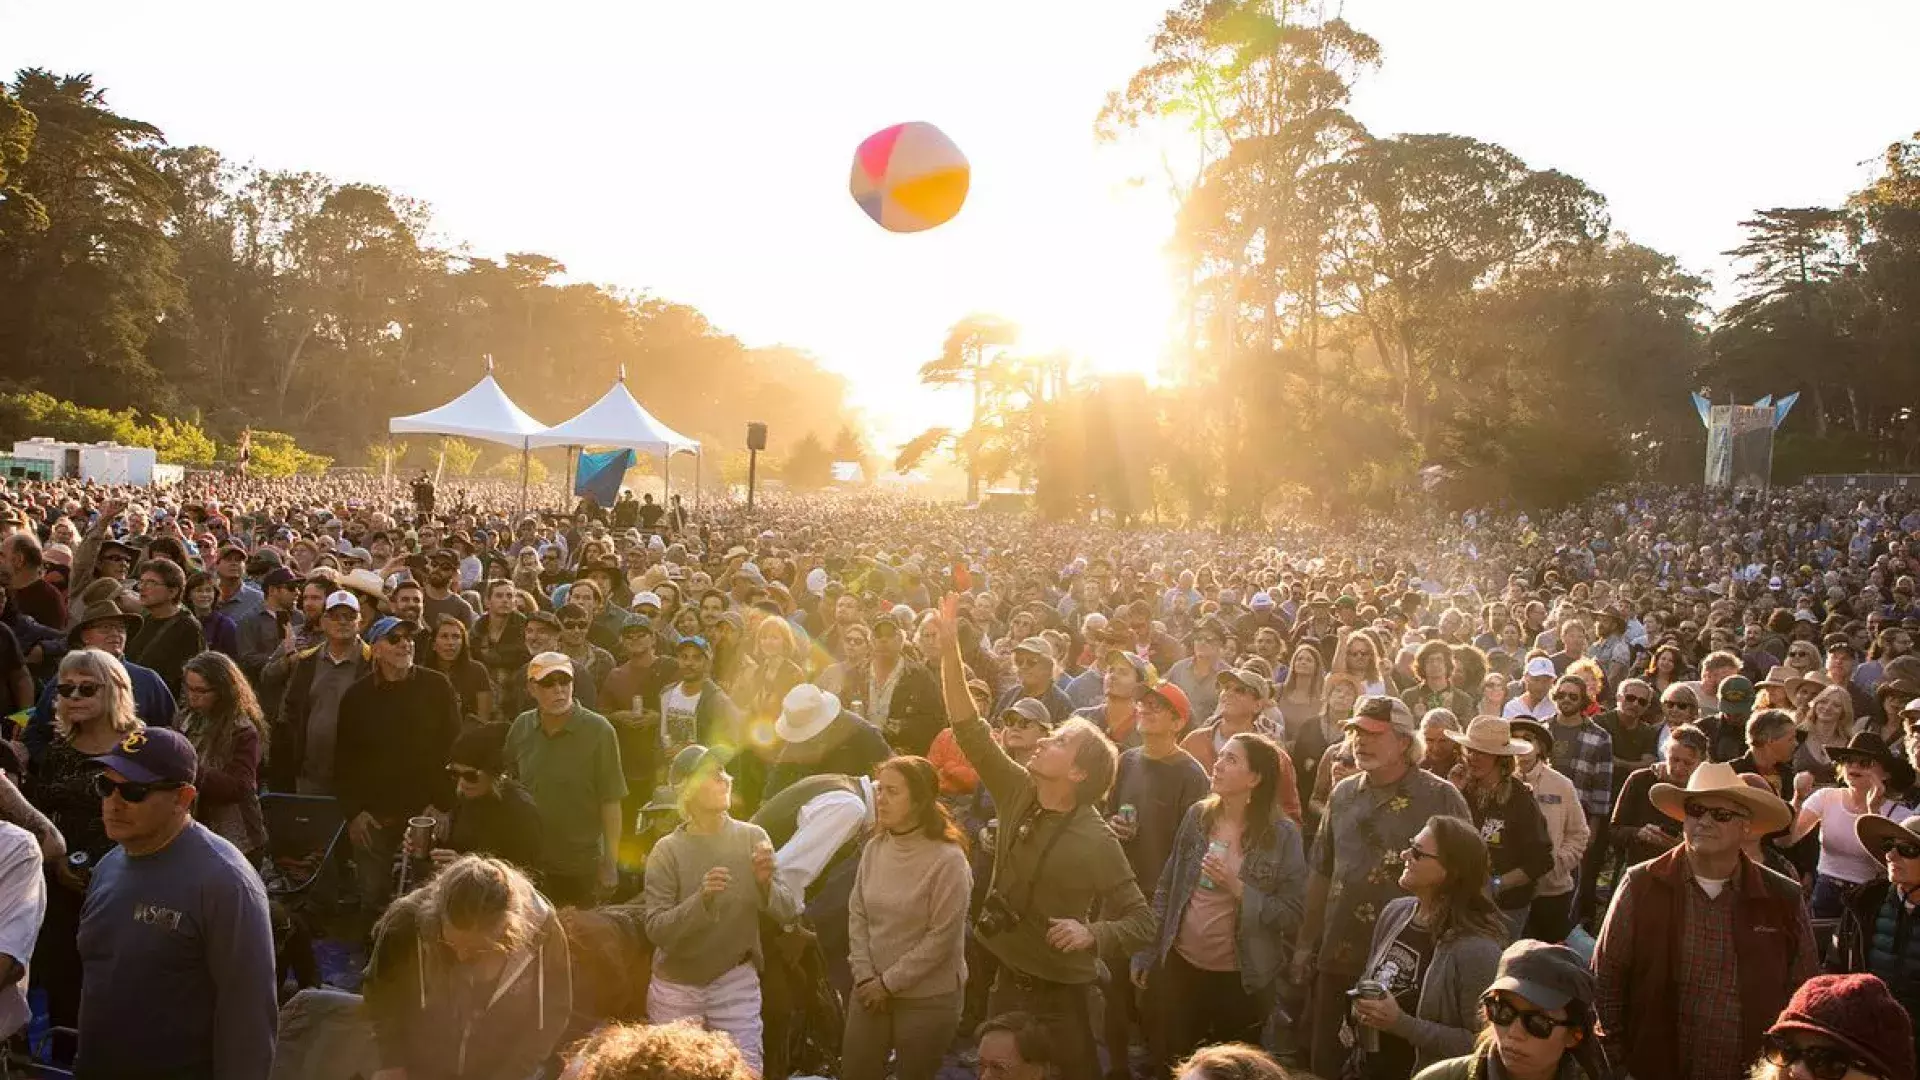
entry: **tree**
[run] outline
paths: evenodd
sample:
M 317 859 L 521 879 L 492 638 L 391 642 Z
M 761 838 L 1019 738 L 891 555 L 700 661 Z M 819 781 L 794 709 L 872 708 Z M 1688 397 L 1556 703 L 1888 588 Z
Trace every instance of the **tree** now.
M 782 464 L 781 478 L 791 488 L 802 490 L 822 488 L 831 483 L 833 458 L 829 451 L 813 433 L 808 432 L 794 447 Z
M 469 441 L 458 437 L 441 437 L 435 446 L 434 453 L 439 466 L 448 476 L 467 476 L 471 474 L 481 455 L 480 448 Z
M 21 173 L 34 144 L 38 123 L 37 118 L 21 104 L 6 86 L 0 84 L 0 238 L 10 234 L 18 237 L 43 230 L 48 224 L 45 207 L 33 193 L 22 186 Z
M 951 327 L 939 355 L 921 366 L 920 381 L 929 387 L 968 386 L 972 391 L 972 412 L 968 431 L 956 443 L 962 463 L 967 467 L 967 502 L 977 502 L 983 463 L 981 459 L 990 453 L 984 427 L 993 423 L 988 400 L 997 379 L 1005 369 L 1004 354 L 1018 339 L 1019 329 L 1008 320 L 992 315 L 976 313 L 965 317 Z

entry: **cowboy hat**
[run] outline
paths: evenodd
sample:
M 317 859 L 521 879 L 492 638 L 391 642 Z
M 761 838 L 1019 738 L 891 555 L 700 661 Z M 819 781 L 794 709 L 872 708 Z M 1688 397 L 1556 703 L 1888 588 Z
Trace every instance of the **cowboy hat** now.
M 1815 670 L 1802 674 L 1797 674 L 1787 681 L 1786 688 L 1790 696 L 1797 695 L 1800 689 L 1810 684 L 1819 687 L 1822 691 L 1834 686 L 1833 682 L 1823 671 Z
M 775 723 L 775 732 L 783 740 L 790 743 L 805 742 L 820 735 L 840 713 L 841 703 L 837 696 L 809 683 L 800 683 L 788 691 L 783 700 L 781 712 Z
M 1910 817 L 1898 823 L 1887 817 L 1876 814 L 1864 814 L 1855 819 L 1856 838 L 1864 849 L 1876 859 L 1884 859 L 1888 849 L 1898 842 L 1920 843 L 1920 817 Z
M 1790 807 L 1776 795 L 1748 786 L 1729 763 L 1713 762 L 1697 766 L 1684 789 L 1668 783 L 1653 784 L 1648 796 L 1653 805 L 1668 817 L 1678 821 L 1685 820 L 1685 804 L 1691 796 L 1710 794 L 1740 803 L 1750 812 L 1752 828 L 1762 836 L 1788 827 L 1793 817 Z
M 1530 743 L 1513 737 L 1510 722 L 1506 719 L 1488 715 L 1475 717 L 1469 724 L 1465 732 L 1445 731 L 1445 736 L 1450 740 L 1467 749 L 1498 756 L 1517 756 L 1531 752 L 1533 748 Z
M 339 577 L 340 588 L 356 591 L 380 599 L 385 599 L 385 582 L 378 573 L 369 569 L 355 569 Z
M 1792 681 L 1798 674 L 1797 669 L 1792 668 L 1785 665 L 1774 665 L 1769 670 L 1766 677 L 1762 680 L 1755 684 L 1756 688 L 1765 689 L 1788 689 Z
M 1897 761 L 1879 734 L 1871 732 L 1862 732 L 1854 735 L 1845 747 L 1830 747 L 1827 752 L 1830 759 L 1841 764 L 1851 761 L 1878 764 L 1890 773 L 1897 768 Z
M 80 619 L 70 628 L 67 636 L 70 648 L 81 649 L 81 634 L 89 627 L 108 620 L 123 620 L 129 642 L 137 635 L 143 625 L 142 617 L 122 610 L 117 604 L 109 600 L 87 604 L 83 609 Z
M 1550 756 L 1554 745 L 1554 737 L 1548 726 L 1530 717 L 1519 717 L 1508 720 L 1510 732 L 1518 739 L 1530 736 L 1540 743 L 1540 752 L 1543 757 Z

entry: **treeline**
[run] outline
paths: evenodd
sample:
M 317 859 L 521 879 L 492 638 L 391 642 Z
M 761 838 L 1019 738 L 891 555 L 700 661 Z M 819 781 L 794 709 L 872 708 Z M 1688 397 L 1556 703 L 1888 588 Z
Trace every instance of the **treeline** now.
M 1042 501 L 1069 512 L 1097 502 L 1131 516 L 1154 510 L 1197 519 L 1246 519 L 1296 495 L 1338 507 L 1386 504 L 1428 485 L 1459 503 L 1559 504 L 1629 476 L 1699 481 L 1705 436 L 1687 395 L 1699 389 L 1720 403 L 1804 391 L 1776 446 L 1776 480 L 1817 469 L 1920 470 L 1920 138 L 1892 145 L 1873 183 L 1839 207 L 1758 211 L 1744 224 L 1739 303 L 1718 315 L 1707 310 L 1707 284 L 1666 256 L 1614 231 L 1604 197 L 1573 176 L 1535 168 L 1500 146 L 1453 133 L 1377 137 L 1347 108 L 1353 82 L 1382 62 L 1379 44 L 1355 27 L 1296 0 L 1186 0 L 1165 16 L 1148 63 L 1110 97 L 1095 124 L 1101 139 L 1190 140 L 1164 157 L 1203 163 L 1180 190 L 1173 247 L 1182 273 L 1185 332 L 1170 387 L 1151 390 L 1132 380 L 1076 385 L 1048 379 L 1058 363 L 1020 350 L 1017 329 L 985 315 L 963 320 L 921 374 L 930 384 L 974 384 L 981 410 L 966 432 L 932 432 L 906 447 L 902 464 L 949 440 L 977 475 L 1039 481 Z
M 557 423 L 598 398 L 624 365 L 633 391 L 665 423 L 723 449 L 741 445 L 747 420 L 765 421 L 784 436 L 834 432 L 847 421 L 844 381 L 796 349 L 748 349 L 689 307 L 647 295 L 568 281 L 561 261 L 523 252 L 493 260 L 430 242 L 428 205 L 374 185 L 235 162 L 211 147 L 171 147 L 155 124 L 115 113 L 90 77 L 27 69 L 0 90 L 0 389 L 43 392 L 76 405 L 188 420 L 228 445 L 247 427 L 290 435 L 302 445 L 360 465 L 390 416 L 434 407 L 477 381 L 490 354 L 503 389 L 535 417 Z

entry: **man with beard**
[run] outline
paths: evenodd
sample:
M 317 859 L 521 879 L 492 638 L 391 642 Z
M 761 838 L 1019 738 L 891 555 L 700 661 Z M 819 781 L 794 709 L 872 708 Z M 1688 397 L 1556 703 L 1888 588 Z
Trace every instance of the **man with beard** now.
M 1557 715 L 1546 725 L 1552 735 L 1551 765 L 1574 784 L 1587 818 L 1591 840 L 1582 868 L 1575 909 L 1576 921 L 1593 911 L 1598 873 L 1605 865 L 1609 845 L 1607 829 L 1612 807 L 1614 751 L 1610 734 L 1585 714 L 1590 703 L 1584 680 L 1577 676 L 1562 676 L 1554 686 L 1552 696 Z
M 454 591 L 460 568 L 460 556 L 455 550 L 442 548 L 429 557 L 423 583 L 425 590 L 424 618 L 420 622 L 427 627 L 436 626 L 440 615 L 451 615 L 460 619 L 465 626 L 472 627 L 477 615 L 466 600 Z

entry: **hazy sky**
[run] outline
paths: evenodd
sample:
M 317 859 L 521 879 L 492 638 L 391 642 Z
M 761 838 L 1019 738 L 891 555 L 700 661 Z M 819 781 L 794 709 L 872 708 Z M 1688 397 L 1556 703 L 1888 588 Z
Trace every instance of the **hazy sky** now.
M 322 5 L 207 0 L 190 4 L 0 0 L 0 72 L 30 65 L 93 73 L 117 110 L 158 124 L 175 144 L 207 143 L 238 159 L 384 185 L 432 204 L 441 236 L 485 255 L 534 250 L 562 260 L 574 277 L 637 288 L 694 305 L 746 343 L 802 346 L 853 379 L 855 400 L 894 441 L 958 406 L 914 390 L 914 373 L 961 314 L 989 309 L 1023 321 L 1037 345 L 1074 348 L 1103 370 L 1153 370 L 1172 308 L 1160 247 L 1171 224 L 1165 193 L 1126 184 L 1145 159 L 1093 145 L 1090 124 L 1105 95 L 1140 65 L 1167 0 L 849 0 L 496 4 L 341 0 Z M 1532 162 L 1577 174 L 1610 199 L 1615 226 L 1723 282 L 1741 216 L 1756 207 L 1834 202 L 1862 183 L 1881 148 L 1920 127 L 1917 0 L 1452 0 L 1350 0 L 1345 14 L 1383 44 L 1384 67 L 1361 84 L 1354 108 L 1375 132 L 1450 131 L 1499 142 Z M 868 222 L 845 192 L 852 149 L 871 131 L 906 118 L 939 123 L 972 158 L 975 188 L 958 220 L 931 233 L 894 237 Z

